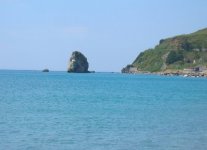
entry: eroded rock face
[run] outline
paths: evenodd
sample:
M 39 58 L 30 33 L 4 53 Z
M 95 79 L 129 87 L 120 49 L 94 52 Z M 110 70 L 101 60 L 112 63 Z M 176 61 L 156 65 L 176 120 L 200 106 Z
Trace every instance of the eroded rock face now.
M 72 54 L 72 56 L 70 58 L 68 69 L 67 71 L 73 73 L 88 73 L 89 71 L 88 72 L 89 65 L 87 59 L 81 52 L 75 51 Z
M 137 68 L 132 65 L 128 65 L 120 71 L 123 73 L 137 73 L 138 72 Z

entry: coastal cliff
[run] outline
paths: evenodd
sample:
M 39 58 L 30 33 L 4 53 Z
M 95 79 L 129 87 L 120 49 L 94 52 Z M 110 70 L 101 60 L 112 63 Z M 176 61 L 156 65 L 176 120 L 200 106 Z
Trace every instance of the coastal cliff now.
M 89 64 L 86 57 L 80 52 L 76 51 L 75 50 L 72 54 L 72 56 L 71 56 L 69 61 L 68 70 L 66 70 L 70 73 L 89 73 L 88 68 L 89 68 Z
M 163 39 L 160 40 L 159 44 L 152 49 L 145 50 L 145 51 L 140 53 L 132 64 L 128 65 L 124 68 L 122 69 L 122 73 L 137 73 L 141 72 L 158 73 L 171 73 L 177 72 L 185 74 L 186 73 L 194 73 L 201 72 L 205 74 L 207 74 L 207 28 L 206 28 L 190 34 L 176 36 L 171 38 Z

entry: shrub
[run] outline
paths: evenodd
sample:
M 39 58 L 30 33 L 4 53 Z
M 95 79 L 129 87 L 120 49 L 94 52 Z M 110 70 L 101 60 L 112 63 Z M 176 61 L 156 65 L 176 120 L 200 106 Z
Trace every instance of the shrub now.
M 167 57 L 166 59 L 166 63 L 169 64 L 171 64 L 178 61 L 182 61 L 184 58 L 184 57 L 181 51 L 176 51 L 178 52 L 174 51 L 170 51 L 170 52 Z

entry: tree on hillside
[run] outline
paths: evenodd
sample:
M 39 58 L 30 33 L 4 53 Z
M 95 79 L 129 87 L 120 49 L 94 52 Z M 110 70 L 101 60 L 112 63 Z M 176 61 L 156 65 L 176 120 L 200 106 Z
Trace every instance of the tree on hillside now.
M 175 52 L 177 51 L 170 51 L 170 52 L 167 57 L 166 59 L 166 63 L 169 64 L 171 64 L 177 61 L 182 61 L 184 59 L 183 55 L 181 51 Z

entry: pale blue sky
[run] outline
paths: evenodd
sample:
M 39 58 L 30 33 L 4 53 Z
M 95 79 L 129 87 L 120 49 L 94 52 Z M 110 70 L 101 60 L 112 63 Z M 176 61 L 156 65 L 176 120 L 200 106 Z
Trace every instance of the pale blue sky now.
M 0 69 L 31 69 L 40 70 L 44 68 L 48 68 L 52 70 L 66 70 L 69 57 L 74 50 L 78 50 L 82 52 L 87 56 L 90 66 L 90 70 L 101 71 L 120 71 L 122 67 L 132 62 L 140 52 L 146 49 L 154 47 L 158 43 L 160 39 L 184 33 L 190 33 L 203 28 L 207 27 L 207 0 L 114 0 L 38 0 L 0 0 Z

